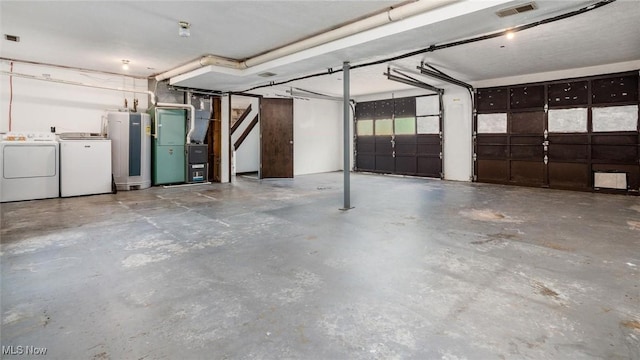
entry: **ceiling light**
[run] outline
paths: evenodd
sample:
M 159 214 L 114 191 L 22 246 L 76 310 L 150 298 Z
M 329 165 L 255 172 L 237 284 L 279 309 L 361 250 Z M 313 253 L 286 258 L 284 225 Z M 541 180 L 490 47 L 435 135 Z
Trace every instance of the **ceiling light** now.
M 129 65 L 130 61 L 128 60 L 122 60 L 122 69 L 125 70 L 129 70 Z
M 514 32 L 510 31 L 509 31 L 507 32 L 506 33 L 506 38 L 510 40 L 511 39 L 513 39 L 515 35 Z
M 190 23 L 189 23 L 185 21 L 180 21 L 179 24 L 179 36 L 184 37 L 189 37 L 190 35 Z

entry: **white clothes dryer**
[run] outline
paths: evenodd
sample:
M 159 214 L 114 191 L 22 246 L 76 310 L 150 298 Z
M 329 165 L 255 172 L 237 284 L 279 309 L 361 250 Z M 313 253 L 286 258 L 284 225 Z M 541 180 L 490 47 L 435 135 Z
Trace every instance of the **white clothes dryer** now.
M 8 133 L 3 135 L 0 141 L 0 202 L 5 202 L 59 197 L 59 144 L 56 140 L 55 135 L 50 133 Z

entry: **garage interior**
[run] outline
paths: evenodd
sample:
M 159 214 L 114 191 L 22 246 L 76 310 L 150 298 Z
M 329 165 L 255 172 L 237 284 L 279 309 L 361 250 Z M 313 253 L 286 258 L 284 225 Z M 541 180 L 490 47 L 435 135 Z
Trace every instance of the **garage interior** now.
M 1 358 L 102 359 L 206 358 L 211 359 L 542 359 L 640 359 L 640 83 L 640 1 L 520 1 L 352 1 L 62 2 L 2 1 L 0 62 L 1 214 Z M 105 146 L 104 158 L 73 163 L 83 152 Z

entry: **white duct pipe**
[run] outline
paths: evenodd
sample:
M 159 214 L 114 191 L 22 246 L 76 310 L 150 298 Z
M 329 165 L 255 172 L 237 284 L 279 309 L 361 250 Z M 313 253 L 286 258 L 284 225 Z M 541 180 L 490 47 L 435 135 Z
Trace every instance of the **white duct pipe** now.
M 248 59 L 243 62 L 241 68 L 247 68 L 262 64 L 266 62 L 286 56 L 317 46 L 337 40 L 396 21 L 409 17 L 417 15 L 441 6 L 457 1 L 457 0 L 419 0 L 397 8 L 392 8 L 383 13 L 378 14 L 346 25 L 338 28 L 300 41 Z
M 191 136 L 195 128 L 195 106 L 187 104 L 163 103 L 157 103 L 155 108 L 172 108 L 185 109 L 190 110 L 190 128 L 186 136 L 186 144 L 191 144 Z M 158 134 L 157 128 L 156 129 L 156 134 Z M 157 120 L 155 125 L 157 126 Z
M 4 75 L 36 80 L 58 83 L 69 85 L 81 86 L 86 87 L 123 92 L 138 93 L 145 93 L 149 95 L 151 104 L 156 104 L 156 97 L 154 92 L 147 90 L 140 90 L 120 88 L 110 87 L 83 83 L 47 77 L 42 77 L 31 75 L 19 73 L 4 71 L 0 71 L 0 74 Z
M 155 77 L 156 81 L 160 81 L 192 71 L 202 67 L 211 65 L 227 67 L 239 70 L 246 69 L 276 59 L 340 39 L 377 27 L 409 17 L 414 16 L 439 7 L 455 2 L 460 0 L 419 0 L 396 8 L 392 8 L 383 13 L 378 14 L 346 25 L 336 29 L 299 41 L 251 58 L 241 61 L 232 60 L 212 55 L 205 56 L 199 59 L 163 73 L 159 74 Z
M 155 77 L 156 81 L 160 81 L 192 71 L 202 67 L 212 65 L 236 69 L 240 69 L 241 63 L 236 60 L 231 60 L 217 56 L 213 55 L 208 55 L 201 58 L 160 74 Z

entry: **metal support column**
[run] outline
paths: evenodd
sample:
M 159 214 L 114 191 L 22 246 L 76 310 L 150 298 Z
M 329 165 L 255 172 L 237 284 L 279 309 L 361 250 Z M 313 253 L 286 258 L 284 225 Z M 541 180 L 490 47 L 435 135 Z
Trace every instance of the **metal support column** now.
M 344 202 L 342 210 L 348 210 L 352 208 L 350 202 L 350 135 L 350 126 L 349 128 L 350 120 L 350 67 L 349 62 L 344 62 L 343 65 L 343 138 L 344 142 L 343 147 L 343 157 L 344 193 Z

